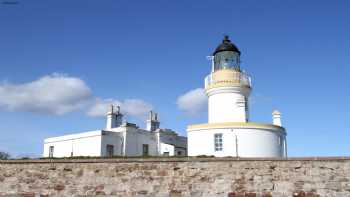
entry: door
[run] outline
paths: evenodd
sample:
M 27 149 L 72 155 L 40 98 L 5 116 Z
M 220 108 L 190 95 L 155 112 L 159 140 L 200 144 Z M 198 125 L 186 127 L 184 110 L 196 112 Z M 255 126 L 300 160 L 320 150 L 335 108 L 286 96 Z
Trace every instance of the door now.
M 114 154 L 114 146 L 112 145 L 107 145 L 106 148 L 106 156 L 108 157 L 112 157 Z
M 53 157 L 54 153 L 54 146 L 50 146 L 49 149 L 49 156 L 50 158 Z
M 149 154 L 149 145 L 147 144 L 143 144 L 143 154 L 141 155 L 145 156 L 148 156 Z

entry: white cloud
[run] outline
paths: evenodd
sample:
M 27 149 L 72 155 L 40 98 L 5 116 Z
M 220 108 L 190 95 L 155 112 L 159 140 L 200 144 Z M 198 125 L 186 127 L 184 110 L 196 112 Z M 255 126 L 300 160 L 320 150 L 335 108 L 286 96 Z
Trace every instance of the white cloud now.
M 100 117 L 105 116 L 107 112 L 109 107 L 111 104 L 119 106 L 122 104 L 120 102 L 114 99 L 104 99 L 96 98 L 95 102 L 92 105 L 87 112 L 87 115 L 93 117 Z
M 207 109 L 207 97 L 203 88 L 198 88 L 189 91 L 182 95 L 178 97 L 177 101 L 177 105 L 179 109 L 184 111 L 188 114 L 193 116 L 197 116 L 198 115 Z
M 121 108 L 122 113 L 128 116 L 131 116 L 143 119 L 148 115 L 149 111 L 153 109 L 152 105 L 140 99 L 126 99 L 123 101 L 121 101 L 113 99 L 103 99 L 97 98 L 91 108 L 87 111 L 87 115 L 93 117 L 101 117 L 105 116 L 109 106 L 112 104 L 120 106 Z
M 78 78 L 62 74 L 53 74 L 44 76 L 32 82 L 20 84 L 14 84 L 3 82 L 0 86 L 0 107 L 12 111 L 22 111 L 44 113 L 57 115 L 61 115 L 82 108 L 91 98 L 91 91 L 84 81 Z
M 148 115 L 149 111 L 153 109 L 153 106 L 150 104 L 142 100 L 138 99 L 126 99 L 121 105 L 121 109 L 123 113 L 123 109 L 127 115 L 133 116 L 137 117 L 142 118 L 146 117 Z
M 147 117 L 149 111 L 153 109 L 152 105 L 140 99 L 125 99 L 123 102 L 115 99 L 103 99 L 93 97 L 90 89 L 82 79 L 62 74 L 50 74 L 52 75 L 47 75 L 31 82 L 19 84 L 14 84 L 6 82 L 0 83 L 0 108 L 10 111 L 22 111 L 58 115 L 62 115 L 74 111 L 83 109 L 90 106 L 86 112 L 89 117 L 98 117 L 105 116 L 109 105 L 112 104 L 121 106 L 122 113 L 128 116 L 143 118 Z

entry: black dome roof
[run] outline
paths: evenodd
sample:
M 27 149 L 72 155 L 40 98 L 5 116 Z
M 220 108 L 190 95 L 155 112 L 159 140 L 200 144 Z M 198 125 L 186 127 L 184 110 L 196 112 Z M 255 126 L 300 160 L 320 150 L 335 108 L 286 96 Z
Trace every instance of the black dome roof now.
M 214 55 L 219 52 L 224 51 L 233 51 L 238 53 L 239 54 L 241 53 L 237 47 L 230 41 L 228 36 L 226 35 L 223 40 L 222 43 L 218 46 L 213 54 Z

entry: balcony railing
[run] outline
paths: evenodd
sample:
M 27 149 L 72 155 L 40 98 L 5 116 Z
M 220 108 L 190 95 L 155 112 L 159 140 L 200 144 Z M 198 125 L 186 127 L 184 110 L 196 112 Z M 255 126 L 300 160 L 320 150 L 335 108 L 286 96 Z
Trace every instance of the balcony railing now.
M 251 87 L 251 78 L 247 73 L 243 72 L 229 72 L 229 73 L 218 75 L 216 73 L 212 73 L 208 75 L 205 79 L 205 87 L 206 89 L 218 86 L 234 85 L 245 86 Z

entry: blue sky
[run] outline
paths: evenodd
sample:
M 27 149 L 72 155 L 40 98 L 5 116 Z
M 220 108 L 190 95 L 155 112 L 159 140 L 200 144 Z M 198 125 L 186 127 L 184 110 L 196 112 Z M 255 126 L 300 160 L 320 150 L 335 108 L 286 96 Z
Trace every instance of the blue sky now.
M 250 106 L 251 122 L 271 122 L 271 111 L 278 108 L 282 113 L 283 125 L 287 128 L 289 156 L 334 156 L 349 155 L 349 103 L 350 23 L 350 1 L 251 1 L 184 1 L 158 1 L 80 0 L 70 1 L 18 0 L 18 5 L 0 3 L 0 118 L 0 150 L 8 151 L 13 155 L 41 155 L 43 138 L 59 135 L 103 128 L 105 124 L 104 117 L 89 116 L 89 110 L 100 102 L 139 103 L 136 107 L 128 109 L 128 121 L 136 122 L 143 128 L 142 111 L 151 108 L 158 112 L 161 119 L 161 126 L 174 129 L 185 135 L 186 125 L 207 122 L 206 110 L 196 114 L 190 114 L 178 108 L 177 99 L 191 90 L 203 87 L 203 80 L 210 70 L 210 63 L 206 58 L 222 40 L 223 34 L 228 34 L 242 52 L 242 67 L 253 76 L 252 102 Z M 72 83 L 75 89 L 65 96 L 66 85 Z M 53 99 L 41 102 L 45 95 L 55 95 Z M 44 88 L 38 92 L 35 87 Z

